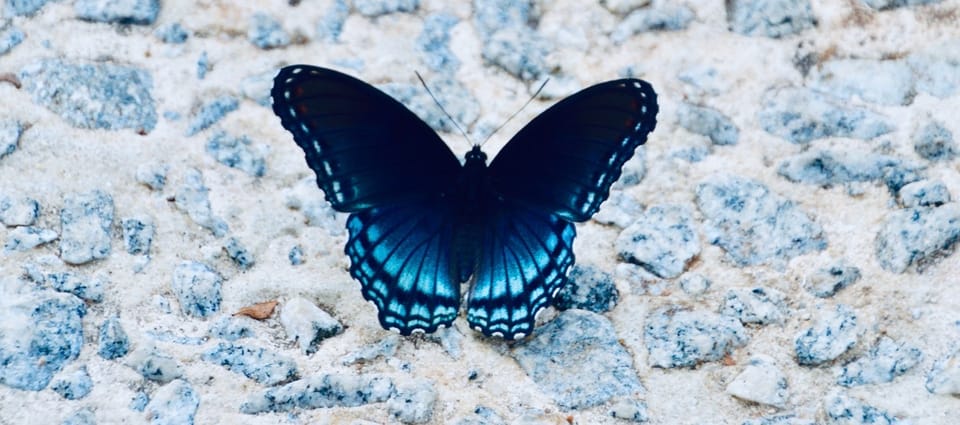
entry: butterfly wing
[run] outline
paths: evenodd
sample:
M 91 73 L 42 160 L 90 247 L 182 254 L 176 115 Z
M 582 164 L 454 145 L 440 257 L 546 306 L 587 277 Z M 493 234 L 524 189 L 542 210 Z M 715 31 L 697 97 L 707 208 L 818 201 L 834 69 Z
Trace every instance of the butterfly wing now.
M 568 220 L 578 222 L 588 220 L 608 196 L 610 185 L 619 178 L 623 164 L 633 155 L 636 148 L 646 142 L 647 136 L 655 127 L 658 108 L 656 95 L 650 84 L 638 79 L 622 79 L 601 83 L 585 89 L 559 102 L 538 116 L 513 137 L 496 156 L 490 166 L 490 173 L 496 190 L 506 198 L 522 201 L 544 211 L 554 213 Z
M 352 213 L 347 222 L 349 237 L 345 250 L 351 261 L 350 274 L 361 283 L 363 296 L 379 309 L 378 317 L 383 327 L 408 334 L 416 330 L 432 332 L 442 325 L 449 325 L 457 315 L 459 304 L 459 282 L 455 280 L 451 260 L 452 216 L 441 195 L 456 181 L 461 169 L 459 161 L 430 127 L 400 103 L 371 85 L 333 70 L 304 65 L 295 65 L 282 68 L 275 78 L 271 94 L 274 112 L 305 153 L 307 163 L 317 175 L 317 183 L 335 210 Z
M 470 326 L 488 336 L 497 335 L 509 340 L 522 338 L 532 332 L 537 313 L 551 303 L 554 296 L 564 283 L 567 269 L 574 263 L 572 245 L 576 230 L 573 224 L 559 216 L 527 207 L 522 204 L 508 201 L 500 204 L 496 213 L 489 217 L 483 226 L 479 258 L 467 308 L 467 319 Z
M 428 197 L 444 191 L 460 171 L 460 163 L 446 145 L 430 127 L 408 109 L 385 93 L 362 81 L 333 70 L 305 65 L 293 65 L 282 68 L 275 78 L 271 94 L 274 112 L 305 153 L 307 163 L 317 175 L 317 183 L 334 209 L 341 212 L 357 212 L 373 207 Z
M 449 326 L 458 314 L 459 306 L 460 285 L 452 266 L 451 249 L 453 226 L 451 213 L 441 200 L 402 203 L 373 208 L 352 214 L 347 221 L 349 239 L 345 250 L 351 261 L 350 273 L 361 285 L 363 297 L 377 306 L 379 322 L 386 329 L 394 329 L 405 336 L 419 329 L 430 334 L 442 326 Z

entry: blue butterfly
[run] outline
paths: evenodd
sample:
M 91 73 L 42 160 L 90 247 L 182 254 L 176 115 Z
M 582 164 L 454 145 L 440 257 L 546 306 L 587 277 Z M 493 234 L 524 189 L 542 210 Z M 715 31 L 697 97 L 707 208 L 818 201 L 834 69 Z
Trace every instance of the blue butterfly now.
M 512 138 L 488 166 L 479 145 L 471 148 L 462 165 L 434 130 L 399 102 L 369 84 L 333 70 L 305 65 L 292 65 L 279 70 L 272 89 L 273 110 L 301 148 L 332 208 L 350 214 L 347 223 L 349 235 L 345 250 L 351 262 L 350 275 L 361 283 L 363 297 L 377 306 L 380 325 L 406 335 L 419 331 L 430 333 L 451 324 L 460 311 L 461 284 L 473 278 L 466 309 L 468 325 L 485 335 L 512 340 L 531 334 L 537 313 L 551 304 L 574 260 L 572 245 L 576 232 L 573 223 L 587 221 L 605 200 L 622 167 L 655 126 L 658 107 L 655 93 L 649 83 L 635 79 L 611 80 L 580 91 L 543 112 Z

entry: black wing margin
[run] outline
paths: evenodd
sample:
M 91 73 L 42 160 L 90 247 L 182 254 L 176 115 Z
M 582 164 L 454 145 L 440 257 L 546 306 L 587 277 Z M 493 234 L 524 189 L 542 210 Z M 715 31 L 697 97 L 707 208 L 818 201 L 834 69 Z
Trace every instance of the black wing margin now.
M 504 196 L 544 211 L 554 213 L 568 220 L 579 222 L 588 220 L 608 197 L 610 185 L 619 178 L 623 164 L 632 157 L 636 148 L 646 142 L 648 134 L 655 128 L 658 110 L 657 97 L 650 83 L 637 79 L 622 79 L 601 83 L 585 89 L 559 102 L 538 116 L 513 137 L 496 156 L 489 167 L 495 189 Z
M 281 69 L 275 78 L 271 94 L 274 112 L 304 151 L 308 165 L 317 174 L 317 183 L 335 210 L 342 212 L 356 212 L 373 207 L 435 195 L 453 181 L 460 169 L 460 162 L 434 131 L 412 112 L 393 98 L 365 82 L 333 70 L 306 65 L 291 65 Z

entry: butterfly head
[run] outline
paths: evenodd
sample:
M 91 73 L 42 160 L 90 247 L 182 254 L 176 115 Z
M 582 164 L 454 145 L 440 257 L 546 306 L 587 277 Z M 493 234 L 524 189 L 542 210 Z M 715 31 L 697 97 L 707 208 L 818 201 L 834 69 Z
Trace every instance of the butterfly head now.
M 480 145 L 474 145 L 471 151 L 468 152 L 465 157 L 466 163 L 476 163 L 485 164 L 487 157 L 485 153 L 481 151 Z

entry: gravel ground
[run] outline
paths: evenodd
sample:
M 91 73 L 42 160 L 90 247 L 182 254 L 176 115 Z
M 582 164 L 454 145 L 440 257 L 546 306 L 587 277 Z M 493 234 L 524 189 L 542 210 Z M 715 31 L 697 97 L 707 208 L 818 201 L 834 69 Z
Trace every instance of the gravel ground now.
M 0 7 L 0 424 L 438 423 L 467 424 L 649 423 L 654 424 L 956 424 L 960 417 L 960 221 L 960 122 L 960 2 L 929 0 L 528 1 L 334 0 L 224 2 L 171 0 L 4 0 Z M 401 100 L 441 133 L 458 156 L 471 148 L 419 85 L 417 70 L 471 140 L 483 140 L 550 78 L 543 91 L 483 147 L 491 156 L 528 121 L 556 101 L 596 82 L 630 76 L 650 81 L 659 95 L 658 124 L 593 220 L 578 226 L 571 280 L 530 338 L 516 343 L 480 336 L 459 317 L 452 329 L 406 338 L 384 331 L 347 271 L 345 217 L 331 211 L 297 147 L 270 108 L 269 90 L 278 68 L 297 62 L 331 67 L 369 81 Z

